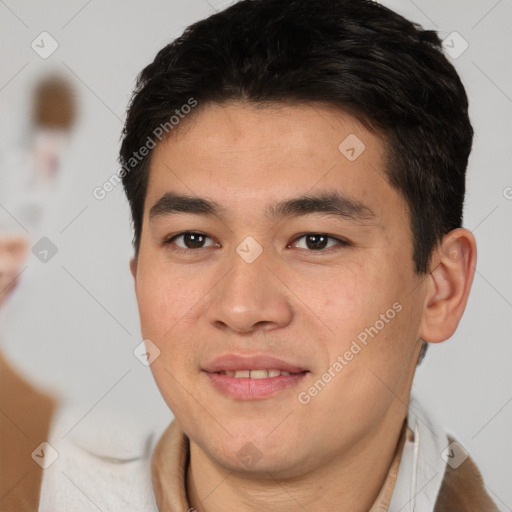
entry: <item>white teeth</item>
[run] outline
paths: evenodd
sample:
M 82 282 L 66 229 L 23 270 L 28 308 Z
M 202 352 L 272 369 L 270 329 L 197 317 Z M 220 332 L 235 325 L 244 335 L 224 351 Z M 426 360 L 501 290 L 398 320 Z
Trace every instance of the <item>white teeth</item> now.
M 268 378 L 268 371 L 263 369 L 261 370 L 251 370 L 250 373 L 250 378 L 253 379 L 257 379 Z
M 227 371 L 219 372 L 229 377 L 242 378 L 261 379 L 271 377 L 285 376 L 289 376 L 292 374 L 290 372 L 282 371 L 275 369 L 259 369 L 255 370 L 249 370 Z

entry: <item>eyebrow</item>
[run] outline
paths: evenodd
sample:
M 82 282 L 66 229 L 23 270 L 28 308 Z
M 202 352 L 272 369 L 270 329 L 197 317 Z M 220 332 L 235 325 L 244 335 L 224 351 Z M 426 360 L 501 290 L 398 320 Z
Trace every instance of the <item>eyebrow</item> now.
M 268 205 L 265 212 L 266 217 L 273 221 L 277 221 L 286 217 L 294 217 L 320 213 L 347 220 L 358 221 L 371 220 L 376 218 L 375 214 L 368 206 L 357 200 L 339 192 L 323 193 L 312 195 L 304 195 Z M 226 209 L 217 202 L 210 199 L 167 192 L 151 207 L 149 214 L 150 220 L 179 213 L 188 213 L 205 216 L 228 217 Z

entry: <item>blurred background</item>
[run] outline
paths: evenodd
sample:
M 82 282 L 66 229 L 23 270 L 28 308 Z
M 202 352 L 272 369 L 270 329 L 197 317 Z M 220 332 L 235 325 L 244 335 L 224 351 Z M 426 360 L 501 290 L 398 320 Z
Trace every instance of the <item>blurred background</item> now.
M 75 405 L 79 419 L 101 410 L 114 410 L 134 417 L 150 429 L 167 425 L 172 418 L 153 381 L 149 370 L 133 353 L 141 341 L 135 296 L 128 264 L 132 253 L 129 209 L 120 184 L 100 200 L 92 193 L 118 170 L 117 155 L 125 112 L 136 75 L 162 47 L 180 34 L 187 25 L 226 6 L 231 2 L 209 0 L 127 1 L 54 1 L 2 0 L 0 4 L 0 231 L 0 268 L 5 301 L 0 308 L 0 348 L 11 366 L 43 390 Z M 476 135 L 468 172 L 465 226 L 473 231 L 479 245 L 477 272 L 466 313 L 453 339 L 431 347 L 417 373 L 413 392 L 470 453 L 483 473 L 489 493 L 503 510 L 512 510 L 512 436 L 512 270 L 512 105 L 511 30 L 512 2 L 508 0 L 391 0 L 382 3 L 439 34 L 466 87 L 470 100 L 471 116 Z M 14 274 L 15 261 L 24 261 Z

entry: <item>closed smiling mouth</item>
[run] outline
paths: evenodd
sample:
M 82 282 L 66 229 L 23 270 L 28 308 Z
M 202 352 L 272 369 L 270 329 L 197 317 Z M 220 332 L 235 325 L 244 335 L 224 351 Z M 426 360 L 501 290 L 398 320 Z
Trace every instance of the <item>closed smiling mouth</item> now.
M 222 373 L 239 378 L 263 378 L 267 377 L 278 376 L 277 372 L 281 372 L 278 374 L 297 374 L 309 371 L 304 366 L 272 356 L 263 354 L 237 354 L 233 353 L 219 356 L 206 363 L 201 369 L 209 373 Z
M 218 372 L 214 372 L 231 377 L 238 378 L 263 379 L 273 377 L 296 375 L 297 373 L 282 371 L 278 369 L 255 369 L 251 370 L 229 370 Z M 300 373 L 306 373 L 304 372 L 297 372 Z
M 305 377 L 309 370 L 300 365 L 274 357 L 266 355 L 252 355 L 226 354 L 216 358 L 204 365 L 202 369 L 215 389 L 224 395 L 237 400 L 246 400 L 263 399 L 296 385 Z

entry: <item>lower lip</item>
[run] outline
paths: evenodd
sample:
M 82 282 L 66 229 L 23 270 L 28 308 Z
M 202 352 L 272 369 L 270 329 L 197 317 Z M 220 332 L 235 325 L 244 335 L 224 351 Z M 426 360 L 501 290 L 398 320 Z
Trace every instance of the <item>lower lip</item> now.
M 236 399 L 247 400 L 263 399 L 283 390 L 290 388 L 299 384 L 303 379 L 307 372 L 285 376 L 270 377 L 261 379 L 241 378 L 237 378 L 218 373 L 214 373 L 204 372 L 216 389 L 226 395 Z

